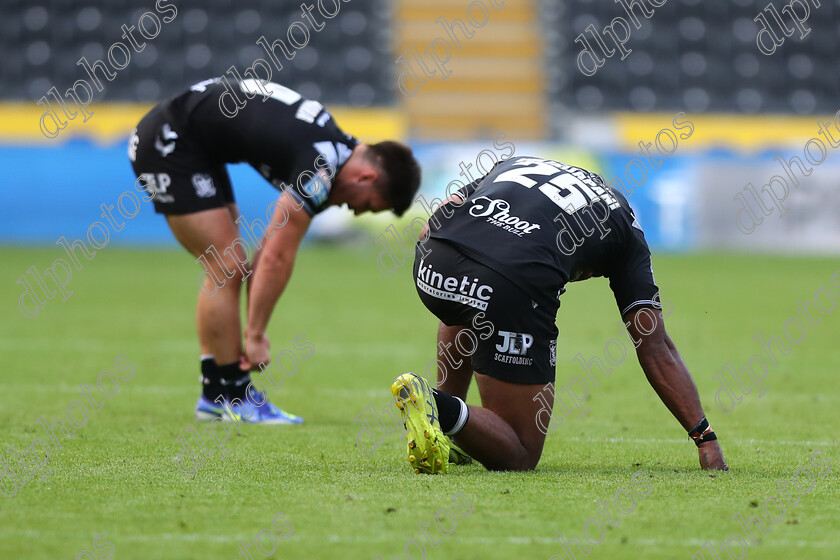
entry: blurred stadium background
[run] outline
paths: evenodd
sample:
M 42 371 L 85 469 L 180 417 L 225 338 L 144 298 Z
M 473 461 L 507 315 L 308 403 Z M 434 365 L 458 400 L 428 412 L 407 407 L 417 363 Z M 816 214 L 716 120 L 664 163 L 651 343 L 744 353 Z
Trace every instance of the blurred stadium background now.
M 591 77 L 576 67 L 581 45 L 574 40 L 592 23 L 599 30 L 616 17 L 629 18 L 621 4 L 604 1 L 495 0 L 469 1 L 354 0 L 341 3 L 335 18 L 315 17 L 326 24 L 272 79 L 326 103 L 346 131 L 363 139 L 399 138 L 413 144 L 424 167 L 423 195 L 440 197 L 451 180 L 458 179 L 460 161 L 474 165 L 481 150 L 504 154 L 492 142 L 501 134 L 516 145 L 516 154 L 537 154 L 593 168 L 608 179 L 623 178 L 642 141 L 653 142 L 659 130 L 673 127 L 674 114 L 684 111 L 696 130 L 658 170 L 647 169 L 647 177 L 632 197 L 653 248 L 676 250 L 727 248 L 766 251 L 836 251 L 840 245 L 840 191 L 834 188 L 838 165 L 830 147 L 827 160 L 790 192 L 785 219 L 770 215 L 755 233 L 746 236 L 735 226 L 736 196 L 749 182 L 759 188 L 775 175 L 785 175 L 773 155 L 801 156 L 805 141 L 818 135 L 819 117 L 834 123 L 840 77 L 836 55 L 840 34 L 840 2 L 825 1 L 810 13 L 807 38 L 794 33 L 769 56 L 758 52 L 756 16 L 766 7 L 766 1 L 703 2 L 699 0 L 669 0 L 647 19 L 635 8 L 641 27 L 632 27 L 626 47 L 633 51 L 622 61 L 616 53 Z M 54 85 L 61 93 L 87 75 L 79 60 L 107 60 L 109 46 L 122 39 L 122 25 L 136 25 L 143 12 L 155 11 L 153 1 L 119 0 L 5 0 L 0 20 L 0 160 L 6 185 L 0 225 L 0 242 L 7 244 L 54 243 L 59 236 L 84 238 L 101 205 L 134 185 L 126 151 L 127 137 L 140 116 L 155 102 L 235 66 L 240 72 L 267 54 L 257 39 L 286 39 L 291 24 L 302 20 L 300 3 L 257 0 L 174 0 L 177 16 L 158 33 L 95 97 L 87 123 L 76 117 L 54 140 L 44 137 L 38 124 L 45 108 L 36 103 Z M 441 38 L 452 48 L 446 81 L 435 75 L 409 97 L 401 92 L 397 81 L 405 66 L 397 60 L 413 47 L 419 54 Z M 244 216 L 262 216 L 275 192 L 254 172 L 242 164 L 230 170 Z M 174 244 L 171 235 L 148 204 L 110 244 Z M 455 45 L 438 18 L 466 20 L 468 12 L 479 22 L 486 11 L 486 23 Z M 315 233 L 345 235 L 349 216 L 338 211 L 316 223 Z M 360 222 L 375 232 L 388 217 Z M 340 5 L 326 0 L 328 11 Z
M 241 72 L 267 54 L 257 41 L 288 40 L 289 27 L 302 20 L 300 0 L 156 0 L 178 11 L 95 97 L 87 123 L 77 116 L 52 140 L 41 133 L 42 99 L 53 86 L 62 93 L 89 74 L 76 62 L 105 60 L 112 45 L 147 12 L 169 17 L 153 0 L 0 0 L 0 161 L 4 196 L 0 209 L 0 292 L 6 305 L 0 330 L 0 369 L 5 373 L 0 410 L 0 492 L 11 484 L 5 462 L 13 443 L 22 452 L 41 431 L 34 419 L 65 418 L 80 390 L 120 352 L 137 365 L 137 377 L 54 456 L 52 478 L 30 481 L 0 514 L 0 558 L 85 558 L 93 536 L 105 532 L 121 558 L 230 558 L 283 508 L 297 529 L 291 542 L 281 544 L 276 558 L 391 558 L 458 490 L 475 499 L 476 511 L 430 558 L 561 558 L 554 534 L 581 535 L 596 510 L 593 498 L 608 498 L 641 468 L 655 476 L 656 492 L 596 550 L 600 558 L 686 559 L 710 538 L 716 545 L 740 529 L 732 513 L 759 514 L 780 481 L 794 479 L 817 446 L 837 456 L 836 422 L 838 354 L 833 316 L 810 323 L 805 343 L 771 363 L 767 392 L 752 391 L 731 415 L 716 407 L 724 368 L 754 365 L 764 351 L 754 335 L 786 337 L 797 307 L 834 279 L 840 243 L 840 164 L 830 145 L 825 160 L 795 186 L 774 156 L 798 157 L 826 120 L 835 139 L 834 116 L 840 107 L 840 0 L 812 3 L 806 38 L 793 33 L 769 56 L 757 50 L 757 18 L 771 0 L 658 0 L 650 20 L 634 9 L 640 28 L 630 25 L 629 56 L 609 56 L 593 76 L 578 70 L 579 34 L 628 16 L 620 3 L 602 0 L 319 0 L 335 18 L 313 17 L 324 25 L 272 79 L 325 103 L 343 129 L 363 140 L 402 139 L 412 145 L 424 169 L 423 196 L 440 197 L 468 164 L 474 171 L 512 150 L 587 167 L 626 187 L 655 254 L 658 280 L 677 311 L 668 328 L 690 366 L 734 472 L 716 478 L 698 470 L 694 448 L 655 396 L 631 357 L 586 400 L 593 413 L 569 419 L 547 442 L 541 465 L 535 473 L 486 474 L 478 464 L 432 482 L 407 470 L 404 443 L 394 436 L 369 458 L 356 451 L 363 410 L 391 406 L 388 385 L 394 373 L 433 365 L 435 321 L 413 294 L 407 265 L 391 278 L 376 272 L 377 238 L 394 219 L 390 214 L 355 219 L 337 208 L 314 221 L 310 236 L 351 241 L 349 248 L 312 246 L 301 254 L 293 281 L 279 304 L 270 330 L 274 352 L 286 348 L 302 332 L 318 353 L 271 399 L 307 419 L 304 430 L 243 430 L 231 440 L 232 458 L 208 460 L 196 478 L 182 477 L 173 459 L 191 422 L 198 369 L 192 307 L 200 268 L 189 261 L 149 202 L 118 231 L 88 270 L 73 269 L 72 299 L 55 298 L 35 321 L 19 313 L 23 281 L 66 255 L 56 240 L 86 240 L 91 225 L 135 183 L 126 150 L 131 129 L 153 104 L 234 66 Z M 562 302 L 557 387 L 586 370 L 576 357 L 603 356 L 621 330 L 605 282 L 583 282 Z M 838 478 L 836 469 L 767 536 L 751 558 L 837 559 Z M 750 183 L 758 190 L 777 175 L 791 186 L 782 220 L 776 211 L 748 235 L 736 227 L 737 196 Z M 277 192 L 247 165 L 229 166 L 236 196 L 245 219 L 263 218 Z M 435 74 L 413 93 L 404 62 L 443 41 L 452 49 L 446 81 Z M 638 143 L 654 143 L 661 130 L 688 133 L 674 126 L 677 113 L 694 128 L 657 170 L 646 164 Z M 439 19 L 484 18 L 488 20 L 457 48 Z M 828 254 L 824 258 L 745 257 L 745 253 Z

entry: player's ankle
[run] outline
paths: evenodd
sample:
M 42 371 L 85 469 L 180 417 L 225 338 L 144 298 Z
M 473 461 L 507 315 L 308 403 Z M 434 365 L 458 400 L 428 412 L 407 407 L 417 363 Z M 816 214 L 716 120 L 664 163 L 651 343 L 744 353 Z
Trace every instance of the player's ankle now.
M 466 424 L 469 418 L 469 410 L 464 401 L 457 397 L 436 389 L 432 389 L 432 393 L 436 401 L 441 429 L 446 435 L 452 436 L 461 431 Z
M 243 402 L 246 398 L 246 392 L 251 380 L 250 372 L 242 371 L 239 367 L 239 362 L 218 366 L 222 388 L 229 399 L 238 399 Z
M 202 392 L 203 396 L 208 400 L 212 402 L 216 401 L 217 397 L 223 395 L 224 391 L 221 381 L 221 375 L 213 355 L 201 355 L 201 370 Z

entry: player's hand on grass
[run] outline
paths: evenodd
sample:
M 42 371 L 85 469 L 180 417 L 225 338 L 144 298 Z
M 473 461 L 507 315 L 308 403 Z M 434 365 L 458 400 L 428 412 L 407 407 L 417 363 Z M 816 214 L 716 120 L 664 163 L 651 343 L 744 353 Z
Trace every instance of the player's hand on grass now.
M 245 341 L 245 354 L 243 363 L 240 364 L 241 369 L 254 371 L 259 369 L 260 363 L 267 365 L 271 362 L 270 349 L 270 343 L 266 334 L 252 334 L 246 332 Z
M 717 440 L 702 442 L 698 448 L 700 465 L 703 469 L 712 470 L 721 470 L 728 471 L 729 469 L 723 456 L 722 451 Z

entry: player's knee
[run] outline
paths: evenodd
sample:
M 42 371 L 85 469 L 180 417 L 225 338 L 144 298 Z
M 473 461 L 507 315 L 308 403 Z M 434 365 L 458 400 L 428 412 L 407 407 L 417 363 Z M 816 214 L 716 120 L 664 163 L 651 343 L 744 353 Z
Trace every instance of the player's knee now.
M 541 458 L 542 446 L 537 449 L 528 449 L 526 454 L 523 458 L 521 462 L 519 470 L 524 471 L 531 471 L 535 469 Z
M 245 268 L 233 259 L 224 259 L 221 263 L 214 266 L 209 267 L 208 274 L 203 274 L 205 283 L 209 282 L 213 284 L 214 290 L 228 291 L 239 291 L 241 288 L 241 284 L 250 274 L 250 268 Z
M 516 466 L 513 470 L 520 471 L 531 471 L 535 469 L 539 461 L 539 456 L 535 457 L 527 456 L 520 460 Z
M 531 450 L 527 448 L 523 448 L 520 453 L 506 454 L 505 456 L 497 457 L 495 461 L 484 463 L 485 468 L 490 471 L 531 471 L 535 469 L 541 457 L 541 448 L 538 450 Z
M 235 273 L 232 279 L 240 282 L 249 277 L 252 271 L 249 265 L 250 255 L 249 247 L 243 242 L 241 238 L 237 238 L 229 247 L 225 249 L 224 254 L 226 262 L 225 266 L 230 270 L 233 270 Z
M 250 268 L 235 261 L 232 261 L 226 264 L 232 272 L 231 281 L 227 284 L 236 286 L 244 281 L 251 273 Z
M 534 471 L 538 463 L 538 458 L 537 460 L 529 461 L 523 465 L 524 466 L 518 470 L 522 471 Z

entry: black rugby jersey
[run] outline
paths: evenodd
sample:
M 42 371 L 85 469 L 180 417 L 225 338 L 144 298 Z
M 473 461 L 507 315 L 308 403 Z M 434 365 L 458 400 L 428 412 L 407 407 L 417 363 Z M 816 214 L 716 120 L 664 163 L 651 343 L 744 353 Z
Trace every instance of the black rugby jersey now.
M 210 163 L 230 163 L 247 162 L 278 189 L 289 191 L 311 216 L 323 210 L 332 185 L 332 180 L 350 156 L 358 140 L 342 131 L 336 124 L 331 115 L 319 102 L 305 98 L 295 91 L 275 83 L 267 83 L 263 87 L 272 94 L 266 99 L 255 80 L 227 81 L 216 78 L 193 85 L 190 90 L 168 101 L 167 108 L 169 113 L 183 122 L 192 138 L 202 149 Z
M 584 169 L 541 158 L 522 156 L 499 162 L 488 174 L 464 188 L 459 194 L 467 199 L 461 205 L 450 203 L 438 209 L 429 220 L 431 237 L 454 243 L 468 256 L 503 273 L 528 293 L 535 302 L 556 309 L 559 305 L 558 298 L 568 282 L 595 276 L 607 276 L 621 314 L 638 305 L 660 307 L 653 277 L 649 250 L 640 225 L 626 199 L 606 185 L 601 177 Z

